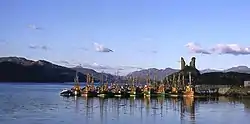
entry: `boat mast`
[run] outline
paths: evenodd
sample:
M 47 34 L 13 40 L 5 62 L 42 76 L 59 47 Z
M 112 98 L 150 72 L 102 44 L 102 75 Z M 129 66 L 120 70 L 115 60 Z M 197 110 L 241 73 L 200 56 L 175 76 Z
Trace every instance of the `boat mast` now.
M 175 74 L 173 74 L 173 87 L 176 87 L 175 76 Z
M 177 86 L 179 89 L 181 82 L 180 77 L 181 79 L 180 75 L 181 76 L 179 72 L 178 76 L 178 79 L 177 84 L 178 82 Z
M 135 80 L 134 76 L 133 78 L 132 76 L 132 83 L 131 90 L 134 90 Z
M 138 77 L 136 75 L 133 85 L 133 87 L 136 87 L 134 86 L 138 84 Z
M 166 85 L 165 86 L 166 88 L 170 86 L 169 83 L 168 74 L 166 77 Z
M 103 79 L 104 81 L 103 76 L 103 72 L 102 70 L 101 77 L 101 84 L 104 85 L 104 82 Z
M 92 79 L 91 85 L 93 88 L 94 84 L 94 77 L 92 73 L 91 77 Z
M 78 71 L 76 71 L 75 80 L 74 78 L 75 82 L 76 87 L 79 87 L 79 82 Z
M 149 87 L 150 83 L 150 78 L 148 73 L 147 80 L 147 84 Z
M 182 78 L 182 88 L 186 87 L 185 86 L 185 78 L 183 73 Z
M 86 85 L 87 87 L 89 80 L 89 74 L 87 74 L 87 78 Z
M 77 84 L 79 82 L 78 73 L 76 70 L 75 81 Z
M 156 81 L 156 77 L 154 73 L 154 81 L 153 79 L 154 84 L 154 88 L 158 87 L 157 86 Z

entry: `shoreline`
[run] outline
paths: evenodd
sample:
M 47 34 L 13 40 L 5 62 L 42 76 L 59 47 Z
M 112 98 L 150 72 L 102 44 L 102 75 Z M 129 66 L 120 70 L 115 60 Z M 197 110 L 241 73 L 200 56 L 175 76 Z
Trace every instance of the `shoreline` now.
M 222 94 L 218 93 L 209 94 L 195 93 L 195 96 L 193 97 L 198 98 L 215 97 L 219 97 L 221 96 L 225 97 L 242 98 L 250 98 L 250 87 L 246 87 L 232 86 L 228 91 Z M 6 82 L 0 81 L 0 84 L 66 84 L 71 85 L 69 84 L 74 84 L 74 82 L 24 82 L 26 81 L 18 82 Z M 80 82 L 80 84 L 86 84 L 86 82 Z M 95 84 L 98 83 L 97 81 Z M 167 93 L 166 94 L 167 96 Z

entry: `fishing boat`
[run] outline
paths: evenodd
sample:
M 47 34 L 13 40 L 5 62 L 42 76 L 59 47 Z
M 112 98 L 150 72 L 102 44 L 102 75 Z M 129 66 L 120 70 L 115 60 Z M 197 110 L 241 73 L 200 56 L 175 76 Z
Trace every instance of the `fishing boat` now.
M 94 84 L 94 80 L 93 76 L 91 77 L 88 73 L 87 76 L 87 80 L 85 88 L 82 90 L 82 96 L 87 97 L 93 97 L 97 96 L 97 92 L 96 92 Z M 90 85 L 88 84 L 91 83 Z
M 86 85 L 82 90 L 82 96 L 87 97 L 96 97 L 97 96 L 97 92 L 96 92 L 94 84 L 94 80 L 93 75 L 91 78 L 90 74 L 87 74 L 87 80 Z
M 165 86 L 163 82 L 163 79 L 159 84 L 156 80 L 156 77 L 154 77 L 154 86 L 152 90 L 151 91 L 151 96 L 156 97 L 166 96 L 165 95 Z
M 94 84 L 94 77 L 92 74 L 91 79 L 91 83 L 89 92 L 89 96 L 92 97 L 97 97 L 97 91 Z
M 73 88 L 70 90 L 72 91 L 74 96 L 81 96 L 81 90 L 79 81 L 78 72 L 76 72 L 76 75 L 74 79 L 75 84 Z
M 187 86 L 185 86 L 185 91 L 183 91 L 183 97 L 194 97 L 194 92 L 191 85 L 192 80 L 191 77 L 191 72 L 189 72 L 189 82 Z
M 131 97 L 135 97 L 136 95 L 136 90 L 135 83 L 135 79 L 133 77 L 132 82 L 132 83 L 128 90 L 129 96 Z
M 90 79 L 90 75 L 88 73 L 86 79 L 86 84 L 84 88 L 82 90 L 82 96 L 87 97 L 88 95 L 88 93 L 90 88 L 89 83 Z
M 145 85 L 143 89 L 143 93 L 144 97 L 150 97 L 151 95 L 151 87 L 150 82 L 149 73 L 146 80 L 147 84 L 148 85 Z
M 102 72 L 101 83 L 100 81 L 101 84 L 98 90 L 97 91 L 97 96 L 100 97 L 112 97 L 112 93 L 110 91 L 109 93 L 108 85 L 107 76 L 106 79 L 106 83 L 104 84 L 103 78 L 103 74 Z
M 113 95 L 115 96 L 113 97 L 121 97 L 122 95 L 121 89 L 119 85 L 116 83 L 114 83 L 112 87 L 112 91 L 111 89 Z
M 165 79 L 166 82 L 164 84 L 165 88 L 164 91 L 165 89 L 165 94 L 167 94 L 171 92 L 171 86 L 167 75 Z
M 111 86 L 111 91 L 114 97 L 122 97 L 122 93 L 121 86 L 119 86 L 117 82 L 118 78 L 118 72 L 119 74 L 118 70 L 115 75 L 116 75 L 117 78 Z
M 158 86 L 157 86 L 156 90 L 150 95 L 157 97 L 161 97 L 165 96 L 165 87 L 163 83 L 161 82 L 162 83 Z
M 63 89 L 60 93 L 61 96 L 69 96 L 67 97 L 72 96 L 73 96 L 73 92 L 71 90 L 67 89 Z
M 175 75 L 173 75 L 172 83 L 171 90 L 169 93 L 169 96 L 174 97 L 178 97 L 179 95 L 178 91 L 176 87 Z

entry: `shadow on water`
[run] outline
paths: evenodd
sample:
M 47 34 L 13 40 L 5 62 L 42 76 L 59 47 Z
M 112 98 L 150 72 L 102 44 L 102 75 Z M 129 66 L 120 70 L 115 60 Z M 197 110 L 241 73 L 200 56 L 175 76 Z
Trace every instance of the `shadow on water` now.
M 125 99 L 113 98 L 111 99 L 97 98 L 71 97 L 67 98 L 58 96 L 58 92 L 65 86 L 58 85 L 27 85 L 16 84 L 14 85 L 4 84 L 0 86 L 0 95 L 1 99 L 0 106 L 0 122 L 7 124 L 25 123 L 28 124 L 38 123 L 55 124 L 55 123 L 66 124 L 70 123 L 99 124 L 153 124 L 169 123 L 174 124 L 181 123 L 185 124 L 194 123 L 201 124 L 221 123 L 234 124 L 240 122 L 243 124 L 247 124 L 250 116 L 250 98 L 241 99 L 229 98 L 224 97 L 212 98 L 168 98 L 162 97 L 147 99 L 149 98 L 131 98 Z M 12 88 L 5 88 L 10 87 Z
M 75 98 L 75 113 L 84 114 L 82 117 L 86 124 L 94 122 L 103 124 L 116 123 L 123 123 L 136 122 L 141 124 L 148 123 L 159 123 L 163 121 L 175 123 L 190 123 L 194 124 L 197 123 L 196 116 L 201 116 L 203 110 L 201 112 L 202 107 L 209 105 L 214 105 L 218 104 L 225 105 L 236 106 L 243 105 L 245 111 L 250 112 L 250 99 L 239 99 L 222 97 L 212 98 L 169 98 L 160 97 L 156 98 L 150 98 L 152 99 L 146 98 L 139 99 L 131 98 L 126 99 L 114 98 L 110 99 L 100 98 Z M 211 108 L 207 108 L 209 112 L 212 112 Z M 83 113 L 79 110 L 84 109 Z

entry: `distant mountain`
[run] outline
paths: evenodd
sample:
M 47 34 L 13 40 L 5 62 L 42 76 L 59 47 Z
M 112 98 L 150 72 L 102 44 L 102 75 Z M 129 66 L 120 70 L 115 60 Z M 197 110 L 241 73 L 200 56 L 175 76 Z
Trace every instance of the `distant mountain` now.
M 216 72 L 220 72 L 220 70 L 210 69 L 203 69 L 205 70 L 200 70 L 201 75 L 202 74 L 205 73 Z
M 236 66 L 238 67 L 233 67 L 228 69 L 222 70 L 209 69 L 205 69 L 200 71 L 203 75 L 203 73 L 216 72 L 235 72 L 242 73 L 246 73 L 250 74 L 250 68 L 249 68 L 246 66 Z
M 65 67 L 53 64 L 49 62 L 44 60 L 40 60 L 36 61 L 30 60 L 20 57 L 1 57 L 0 60 L 0 82 L 73 82 L 76 72 L 75 70 Z M 78 74 L 80 81 L 86 81 L 86 75 L 80 73 Z
M 155 75 L 156 80 L 161 80 L 168 75 L 178 72 L 181 70 L 171 68 L 159 69 L 153 68 L 145 69 L 138 71 L 132 72 L 125 76 L 116 76 L 111 74 L 105 73 L 96 72 L 95 70 L 81 67 L 79 66 L 72 68 L 63 67 L 44 60 L 35 61 L 20 57 L 0 57 L 0 82 L 73 82 L 75 75 L 76 71 L 80 72 L 79 73 L 79 77 L 80 81 L 86 81 L 86 74 L 93 75 L 96 81 L 100 81 L 103 77 L 104 81 L 107 77 L 108 82 L 112 82 L 118 79 L 120 83 L 132 76 L 133 77 L 138 77 L 139 81 L 144 81 L 148 74 L 153 80 Z M 242 73 L 246 73 L 250 74 L 250 69 L 246 66 L 239 66 L 237 67 L 233 67 L 222 71 L 218 70 L 210 69 L 200 70 L 201 77 L 200 81 L 206 78 L 206 82 L 211 76 L 219 79 L 220 75 L 225 75 L 230 77 L 234 74 L 243 75 Z M 233 73 L 224 74 L 221 72 L 237 72 Z M 244 79 L 249 79 L 245 74 Z M 197 70 L 193 70 L 194 72 Z
M 101 81 L 101 80 L 105 81 L 107 80 L 112 82 L 116 80 L 117 79 L 119 78 L 115 76 L 107 73 L 96 72 L 95 70 L 87 68 L 84 68 L 80 66 L 75 66 L 77 67 L 73 67 L 72 69 L 77 71 L 81 73 L 86 75 L 89 74 L 93 76 L 96 80 Z
M 196 83 L 194 84 L 201 84 L 224 85 L 243 85 L 244 81 L 249 81 L 250 79 L 250 74 L 246 73 L 232 72 L 209 72 L 211 73 L 206 73 L 202 74 L 194 80 L 197 80 L 195 81 Z
M 246 66 L 236 66 L 238 67 L 234 67 L 224 70 L 224 72 L 235 72 L 242 73 L 246 73 L 250 74 L 250 68 L 249 68 Z
M 146 78 L 149 73 L 149 77 L 152 79 L 154 79 L 155 76 L 156 80 L 160 80 L 167 76 L 167 75 L 171 75 L 170 74 L 180 71 L 177 69 L 168 68 L 162 69 L 151 68 L 147 69 L 144 69 L 139 71 L 135 71 L 128 74 L 126 77 L 132 77 L 130 76 L 135 77 L 142 78 Z
M 179 71 L 179 69 L 174 69 L 170 68 L 162 69 L 151 68 L 147 69 L 144 69 L 139 71 L 135 71 L 128 74 L 127 77 L 131 76 L 141 78 L 146 78 L 148 73 L 151 79 L 153 79 L 155 74 L 156 76 L 157 74 L 156 78 L 157 80 L 161 80 L 165 77 L 167 76 L 165 75 L 170 75 L 174 73 Z M 250 68 L 249 68 L 246 66 L 236 66 L 238 67 L 234 67 L 224 70 L 207 69 L 201 70 L 200 71 L 201 74 L 215 72 L 231 72 L 246 73 L 250 74 Z

